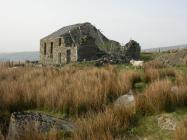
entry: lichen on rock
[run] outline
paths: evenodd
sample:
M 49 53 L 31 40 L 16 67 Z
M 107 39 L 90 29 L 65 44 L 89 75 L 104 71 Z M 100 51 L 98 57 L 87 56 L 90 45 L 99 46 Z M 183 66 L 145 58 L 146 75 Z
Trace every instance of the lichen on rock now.
M 48 133 L 52 130 L 58 132 L 68 133 L 72 133 L 74 129 L 74 125 L 71 122 L 61 119 L 55 117 L 40 113 L 34 112 L 14 112 L 16 113 L 12 113 L 10 120 L 8 135 L 7 139 L 10 140 L 16 140 L 20 138 L 18 137 L 23 137 L 25 133 L 25 131 L 33 131 L 33 130 L 39 133 Z

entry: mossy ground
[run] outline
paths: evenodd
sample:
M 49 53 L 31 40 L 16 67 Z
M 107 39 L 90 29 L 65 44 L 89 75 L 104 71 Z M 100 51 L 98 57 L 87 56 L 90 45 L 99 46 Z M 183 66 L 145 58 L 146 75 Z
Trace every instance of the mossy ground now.
M 158 124 L 158 120 L 159 116 L 166 114 L 170 116 L 176 120 L 177 122 L 178 123 L 186 117 L 187 117 L 187 107 L 185 108 L 178 108 L 173 112 L 169 113 L 165 113 L 157 114 L 149 116 L 141 117 L 138 122 L 137 126 L 131 131 L 133 131 L 133 135 L 137 135 L 143 138 L 147 138 L 151 140 L 174 140 L 174 131 L 164 130 L 160 128 L 159 128 Z

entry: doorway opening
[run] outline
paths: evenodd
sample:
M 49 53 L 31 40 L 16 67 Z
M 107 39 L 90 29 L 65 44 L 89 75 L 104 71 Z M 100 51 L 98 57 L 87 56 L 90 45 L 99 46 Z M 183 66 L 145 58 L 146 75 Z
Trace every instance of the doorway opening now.
M 67 54 L 66 57 L 67 63 L 70 63 L 71 61 L 71 50 L 67 50 Z

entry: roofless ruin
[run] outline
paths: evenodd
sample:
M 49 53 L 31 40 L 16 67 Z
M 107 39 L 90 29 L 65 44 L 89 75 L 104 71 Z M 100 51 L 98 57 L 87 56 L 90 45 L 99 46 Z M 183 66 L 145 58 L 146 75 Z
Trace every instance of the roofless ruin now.
M 130 60 L 131 59 L 139 59 L 140 52 L 140 48 L 139 44 L 135 41 L 132 40 L 124 46 L 121 46 L 120 43 L 116 42 L 117 41 L 110 40 L 101 33 L 96 27 L 89 23 L 83 23 L 81 24 L 77 24 L 64 27 L 57 31 L 40 40 L 40 62 L 44 65 L 58 65 L 79 61 L 84 61 L 97 60 L 105 56 L 118 56 L 117 58 L 123 59 L 126 62 Z

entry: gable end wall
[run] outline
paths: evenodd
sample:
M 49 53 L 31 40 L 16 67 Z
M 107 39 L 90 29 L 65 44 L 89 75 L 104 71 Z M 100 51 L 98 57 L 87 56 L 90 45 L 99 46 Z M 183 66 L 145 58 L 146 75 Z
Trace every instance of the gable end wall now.
M 59 44 L 59 38 L 55 38 L 57 39 L 49 39 L 41 40 L 40 43 L 40 63 L 44 65 L 60 65 L 59 60 L 59 53 L 61 53 L 61 64 L 66 64 L 67 62 L 67 50 L 70 50 L 71 52 L 70 58 L 71 56 L 71 62 L 76 62 L 78 57 L 77 54 L 77 46 L 67 46 L 67 47 L 65 46 L 63 38 L 62 39 L 62 43 L 60 47 Z M 53 55 L 51 56 L 50 52 L 51 46 L 51 42 L 53 42 Z M 46 55 L 44 55 L 44 46 L 45 42 L 47 46 L 46 47 Z

